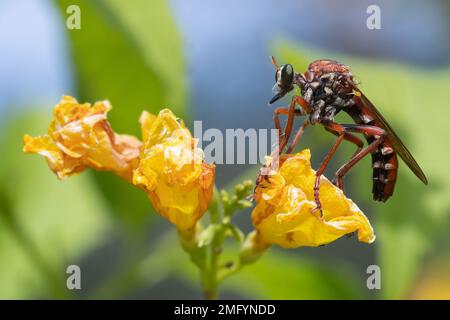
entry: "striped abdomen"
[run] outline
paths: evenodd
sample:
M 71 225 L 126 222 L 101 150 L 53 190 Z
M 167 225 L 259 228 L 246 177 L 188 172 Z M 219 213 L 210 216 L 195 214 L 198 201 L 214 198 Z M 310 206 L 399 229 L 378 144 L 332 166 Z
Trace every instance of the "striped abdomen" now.
M 374 200 L 385 202 L 393 193 L 396 181 L 398 168 L 398 162 L 397 155 L 390 140 L 387 136 L 382 144 L 379 145 L 376 151 L 372 153 L 373 181 L 373 186 L 372 191 Z M 376 117 L 371 115 L 369 110 L 362 110 L 355 106 L 348 108 L 347 112 L 357 124 L 376 126 L 382 128 L 384 127 L 376 121 Z M 372 136 L 366 136 L 366 140 L 370 145 L 376 138 Z
M 373 180 L 373 187 L 372 191 L 374 200 L 385 202 L 393 193 L 397 177 L 398 163 L 397 156 L 388 138 L 377 148 L 377 150 L 372 154 Z M 367 137 L 366 140 L 370 143 L 376 140 L 372 137 Z

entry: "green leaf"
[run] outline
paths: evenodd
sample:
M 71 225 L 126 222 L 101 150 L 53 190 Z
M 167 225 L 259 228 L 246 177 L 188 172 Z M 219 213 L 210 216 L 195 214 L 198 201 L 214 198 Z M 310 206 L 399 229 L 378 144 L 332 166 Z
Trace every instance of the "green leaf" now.
M 430 70 L 402 64 L 345 56 L 283 42 L 277 45 L 281 63 L 291 62 L 297 70 L 305 70 L 310 61 L 325 57 L 335 59 L 350 66 L 354 74 L 361 83 L 360 87 L 391 123 L 421 165 L 428 177 L 430 183 L 426 188 L 400 160 L 399 176 L 394 196 L 385 204 L 371 203 L 371 172 L 370 159 L 366 159 L 351 172 L 346 180 L 350 187 L 346 190 L 362 208 L 370 206 L 376 211 L 374 216 L 377 239 L 376 243 L 382 274 L 382 298 L 401 298 L 406 296 L 422 266 L 425 255 L 436 247 L 441 234 L 446 231 L 450 221 L 450 172 L 445 166 L 445 159 L 450 158 L 450 149 L 442 146 L 448 145 L 447 120 L 450 116 L 450 109 L 442 106 L 450 100 L 450 69 Z
M 163 98 L 164 104 L 171 108 L 180 117 L 184 115 L 184 109 L 187 95 L 185 74 L 186 70 L 184 58 L 182 51 L 182 42 L 173 18 L 167 1 L 163 0 L 150 1 L 144 0 L 134 0 L 132 6 L 120 0 L 100 0 L 100 7 L 117 19 L 118 25 L 122 27 L 131 42 L 141 54 L 144 61 L 156 74 L 162 83 L 163 89 Z
M 235 274 L 224 280 L 220 287 L 220 292 L 228 292 L 252 299 L 355 299 L 363 296 L 356 281 L 347 269 L 346 265 L 333 263 L 333 267 L 326 267 L 303 256 L 294 256 L 279 250 L 270 250 L 254 263 L 245 267 Z M 198 288 L 198 270 L 188 263 L 188 258 L 180 254 L 173 257 L 178 262 L 172 262 L 171 266 L 176 266 L 174 275 Z M 222 261 L 227 261 L 226 256 Z
M 115 131 L 121 133 L 132 134 L 140 137 L 140 126 L 138 122 L 140 114 L 144 110 L 154 113 L 165 107 L 172 109 L 178 117 L 185 117 L 186 88 L 185 79 L 185 67 L 180 36 L 175 26 L 167 1 L 161 0 L 152 1 L 136 0 L 131 6 L 128 2 L 113 0 L 81 1 L 55 0 L 61 10 L 63 19 L 67 18 L 66 9 L 69 5 L 78 4 L 81 12 L 81 30 L 67 30 L 70 42 L 79 93 L 74 95 L 80 100 L 92 102 L 108 98 L 112 104 L 113 108 L 108 117 Z M 120 220 L 125 221 L 132 227 L 131 234 L 138 228 L 144 226 L 152 210 L 145 193 L 115 177 L 101 172 L 94 174 L 97 182 L 114 209 L 114 213 Z
M 80 8 L 81 14 L 81 30 L 67 30 L 71 43 L 72 55 L 76 69 L 80 98 L 91 101 L 109 99 L 114 107 L 109 118 L 117 132 L 140 135 L 138 119 L 144 109 L 154 113 L 165 107 L 171 108 L 178 116 L 183 117 L 186 99 L 185 68 L 180 38 L 169 10 L 167 2 L 163 0 L 149 1 L 137 0 L 131 5 L 123 1 L 111 0 L 86 1 L 86 0 L 75 1 Z M 75 3 L 68 0 L 57 0 L 63 17 L 67 17 L 66 8 Z
M 255 299 L 352 299 L 361 298 L 361 292 L 357 291 L 358 284 L 350 273 L 351 272 L 345 271 L 346 266 L 335 263 L 332 268 L 324 266 L 304 256 L 295 256 L 288 253 L 272 249 L 261 257 L 258 261 L 251 265 L 245 267 L 235 275 L 225 280 L 223 284 L 224 290 L 230 290 L 240 294 L 243 294 Z
M 44 159 L 40 156 L 24 154 L 22 139 L 24 133 L 36 134 L 45 132 L 50 116 L 46 111 L 44 116 L 40 114 L 29 114 L 10 121 L 8 128 L 4 130 L 3 140 L 0 144 L 2 159 L 0 163 L 0 187 L 3 199 L 0 208 L 0 298 L 4 298 L 65 297 L 69 293 L 65 286 L 65 272 L 68 265 L 77 263 L 79 258 L 101 243 L 105 234 L 111 226 L 106 206 L 96 188 L 95 183 L 89 174 L 80 175 L 63 182 L 59 181 L 48 167 Z

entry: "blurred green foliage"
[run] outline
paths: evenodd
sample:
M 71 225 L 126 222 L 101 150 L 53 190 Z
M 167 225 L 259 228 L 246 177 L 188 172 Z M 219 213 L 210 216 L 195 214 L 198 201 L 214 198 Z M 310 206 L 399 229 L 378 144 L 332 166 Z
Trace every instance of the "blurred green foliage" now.
M 101 242 L 109 226 L 107 205 L 89 175 L 81 175 L 68 180 L 63 183 L 57 180 L 53 173 L 49 170 L 44 160 L 22 154 L 22 137 L 25 132 L 36 135 L 45 131 L 51 115 L 28 114 L 13 120 L 4 134 L 0 149 L 3 156 L 0 165 L 1 196 L 0 219 L 0 298 L 28 298 L 45 296 L 64 297 L 69 293 L 65 288 L 65 269 L 69 263 Z
M 2 132 L 0 174 L 0 298 L 68 298 L 70 293 L 65 287 L 65 269 L 68 264 L 78 261 L 106 242 L 111 233 L 120 229 L 129 240 L 127 251 L 139 251 L 136 255 L 122 257 L 123 263 L 101 287 L 94 290 L 91 296 L 101 298 L 120 298 L 173 276 L 198 289 L 198 273 L 178 244 L 174 230 L 159 236 L 148 248 L 142 239 L 151 226 L 152 210 L 145 194 L 109 173 L 87 172 L 62 182 L 58 181 L 41 159 L 21 153 L 23 133 L 37 135 L 45 133 L 51 116 L 50 106 L 41 112 L 16 115 Z M 450 171 L 445 168 L 445 161 L 449 157 L 447 123 L 450 111 L 441 104 L 450 101 L 450 70 L 427 70 L 396 63 L 368 60 L 316 50 L 286 42 L 276 43 L 279 63 L 291 62 L 297 70 L 305 70 L 310 61 L 323 57 L 331 57 L 351 66 L 364 91 L 387 117 L 416 157 L 428 176 L 431 185 L 424 187 L 403 164 L 395 194 L 386 204 L 371 203 L 371 175 L 369 159 L 364 160 L 348 177 L 349 193 L 366 213 L 371 215 L 377 237 L 375 244 L 382 272 L 381 298 L 404 298 L 412 287 L 425 259 L 445 237 L 450 215 Z M 79 4 L 82 14 L 82 30 L 67 30 L 77 83 L 76 92 L 60 93 L 74 95 L 81 101 L 110 100 L 113 106 L 110 116 L 111 125 L 119 132 L 140 135 L 138 119 L 143 109 L 155 112 L 168 105 L 178 116 L 188 119 L 186 73 L 181 40 L 166 1 L 135 0 L 133 7 L 120 0 L 77 1 L 54 0 L 61 12 L 61 26 L 65 23 L 66 9 L 69 4 Z M 329 265 L 301 254 L 272 249 L 259 261 L 224 282 L 224 289 L 227 293 L 249 298 L 302 299 L 365 298 L 364 284 L 357 281 L 348 264 L 341 262 Z M 330 145 L 334 137 L 319 135 L 313 139 L 315 147 Z M 350 152 L 348 146 L 338 159 L 341 164 Z M 256 176 L 257 168 L 248 177 Z
M 363 286 L 357 283 L 345 264 L 337 263 L 331 266 L 324 265 L 307 258 L 289 254 L 280 250 L 270 250 L 255 264 L 246 267 L 235 275 L 224 281 L 221 291 L 229 294 L 256 299 L 358 299 L 366 296 L 362 291 Z M 199 288 L 198 270 L 189 260 L 179 245 L 176 235 L 172 232 L 168 232 L 160 237 L 157 242 L 148 248 L 149 255 L 131 271 L 129 278 L 133 279 L 133 289 L 141 288 L 147 285 L 156 284 L 170 277 L 178 279 L 195 288 Z M 231 259 L 231 252 L 237 248 L 226 246 L 224 254 Z M 115 299 L 117 296 L 106 295 Z
M 356 281 L 344 263 L 336 263 L 333 267 L 327 266 L 309 258 L 302 256 L 289 255 L 282 251 L 272 249 L 259 260 L 256 265 L 245 268 L 235 276 L 229 279 L 224 286 L 224 290 L 232 290 L 249 296 L 258 299 L 357 299 L 365 296 L 360 289 L 361 287 Z
M 22 153 L 22 137 L 25 132 L 34 135 L 44 134 L 51 118 L 51 106 L 47 106 L 42 113 L 15 115 L 3 133 L 0 148 L 4 158 L 0 165 L 1 188 L 3 201 L 0 210 L 0 297 L 11 298 L 52 297 L 65 297 L 69 291 L 65 288 L 65 267 L 71 262 L 97 247 L 111 226 L 124 226 L 130 239 L 130 245 L 137 246 L 136 241 L 140 241 L 153 211 L 145 193 L 127 184 L 111 174 L 105 173 L 88 173 L 69 179 L 63 183 L 57 180 L 42 160 Z M 115 130 L 140 136 L 139 116 L 142 111 L 158 112 L 164 106 L 170 106 L 178 116 L 185 116 L 186 98 L 185 69 L 181 41 L 166 1 L 136 1 L 133 7 L 122 1 L 54 1 L 61 10 L 61 28 L 65 28 L 66 8 L 74 3 L 80 6 L 82 17 L 82 30 L 67 30 L 76 74 L 77 92 L 61 92 L 76 96 L 78 100 L 92 102 L 105 99 L 111 100 L 113 107 L 109 118 Z

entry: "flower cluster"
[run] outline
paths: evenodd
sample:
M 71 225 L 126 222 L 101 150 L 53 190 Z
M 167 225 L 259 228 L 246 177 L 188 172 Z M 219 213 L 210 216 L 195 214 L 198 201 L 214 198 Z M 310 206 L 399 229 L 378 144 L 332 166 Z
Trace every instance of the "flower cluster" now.
M 140 118 L 142 140 L 132 136 L 115 133 L 107 119 L 111 106 L 107 100 L 91 105 L 87 103 L 81 104 L 71 97 L 65 95 L 54 110 L 54 115 L 46 135 L 35 137 L 24 135 L 24 152 L 40 154 L 45 157 L 51 170 L 61 179 L 89 168 L 111 171 L 146 192 L 156 212 L 167 219 L 177 227 L 184 248 L 190 255 L 192 260 L 202 271 L 202 278 L 207 296 L 213 297 L 219 281 L 244 265 L 253 262 L 273 244 L 286 248 L 308 246 L 314 247 L 330 243 L 347 234 L 357 233 L 359 242 L 372 243 L 375 238 L 372 227 L 364 214 L 344 193 L 322 176 L 319 191 L 323 212 L 315 210 L 314 189 L 316 174 L 310 163 L 310 150 L 305 150 L 296 154 L 283 154 L 278 170 L 271 170 L 265 179 L 260 179 L 253 195 L 256 204 L 251 215 L 255 230 L 245 237 L 241 230 L 230 221 L 234 211 L 252 206 L 246 198 L 252 183 L 239 184 L 232 195 L 223 190 L 213 198 L 214 187 L 215 165 L 205 163 L 203 151 L 197 147 L 197 141 L 183 123 L 168 109 L 162 109 L 157 116 L 144 111 Z M 224 240 L 228 235 L 242 243 L 238 262 L 219 264 L 218 260 Z M 209 209 L 210 215 L 209 226 L 205 228 L 197 223 Z M 270 170 L 271 165 L 264 167 Z
M 144 111 L 140 120 L 142 128 L 142 142 L 136 137 L 115 133 L 107 119 L 107 113 L 112 109 L 109 101 L 100 101 L 91 106 L 88 102 L 80 105 L 74 97 L 64 96 L 54 109 L 53 118 L 48 129 L 48 134 L 36 137 L 24 136 L 24 152 L 40 154 L 45 157 L 51 170 L 61 179 L 89 168 L 111 171 L 146 191 L 156 211 L 176 225 L 180 230 L 192 228 L 206 211 L 211 200 L 214 184 L 214 165 L 205 164 L 202 150 L 196 148 L 197 141 L 169 109 L 164 109 L 156 116 Z
M 107 113 L 112 109 L 108 101 L 100 101 L 91 106 L 88 102 L 80 105 L 74 97 L 64 96 L 54 110 L 54 116 L 48 129 L 48 134 L 36 137 L 24 136 L 24 152 L 37 153 L 45 157 L 51 169 L 61 179 L 89 168 L 112 171 L 146 191 L 156 211 L 174 224 L 181 230 L 193 228 L 207 210 L 212 197 L 215 169 L 214 165 L 205 163 L 203 151 L 197 147 L 197 142 L 183 123 L 168 109 L 164 109 L 156 116 L 144 111 L 141 116 L 142 142 L 135 137 L 115 133 L 107 119 Z M 370 243 L 376 238 L 368 220 L 356 205 L 323 176 L 319 192 L 323 207 L 323 216 L 314 210 L 315 205 L 313 191 L 315 173 L 310 164 L 310 153 L 308 149 L 296 154 L 285 157 L 278 171 L 271 173 L 269 180 L 263 180 L 255 191 L 256 206 L 252 213 L 252 219 L 260 241 L 268 245 L 275 244 L 284 247 L 317 246 L 329 243 L 346 234 L 357 232 L 359 241 Z

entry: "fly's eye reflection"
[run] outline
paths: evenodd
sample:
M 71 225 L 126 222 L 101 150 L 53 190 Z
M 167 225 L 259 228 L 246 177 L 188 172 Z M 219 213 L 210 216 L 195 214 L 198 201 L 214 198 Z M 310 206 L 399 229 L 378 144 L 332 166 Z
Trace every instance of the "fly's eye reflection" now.
M 278 84 L 282 87 L 287 88 L 291 87 L 293 81 L 294 71 L 292 65 L 288 64 L 285 65 L 282 65 L 279 70 L 276 74 L 276 81 L 280 83 Z M 278 72 L 281 73 L 278 75 Z

